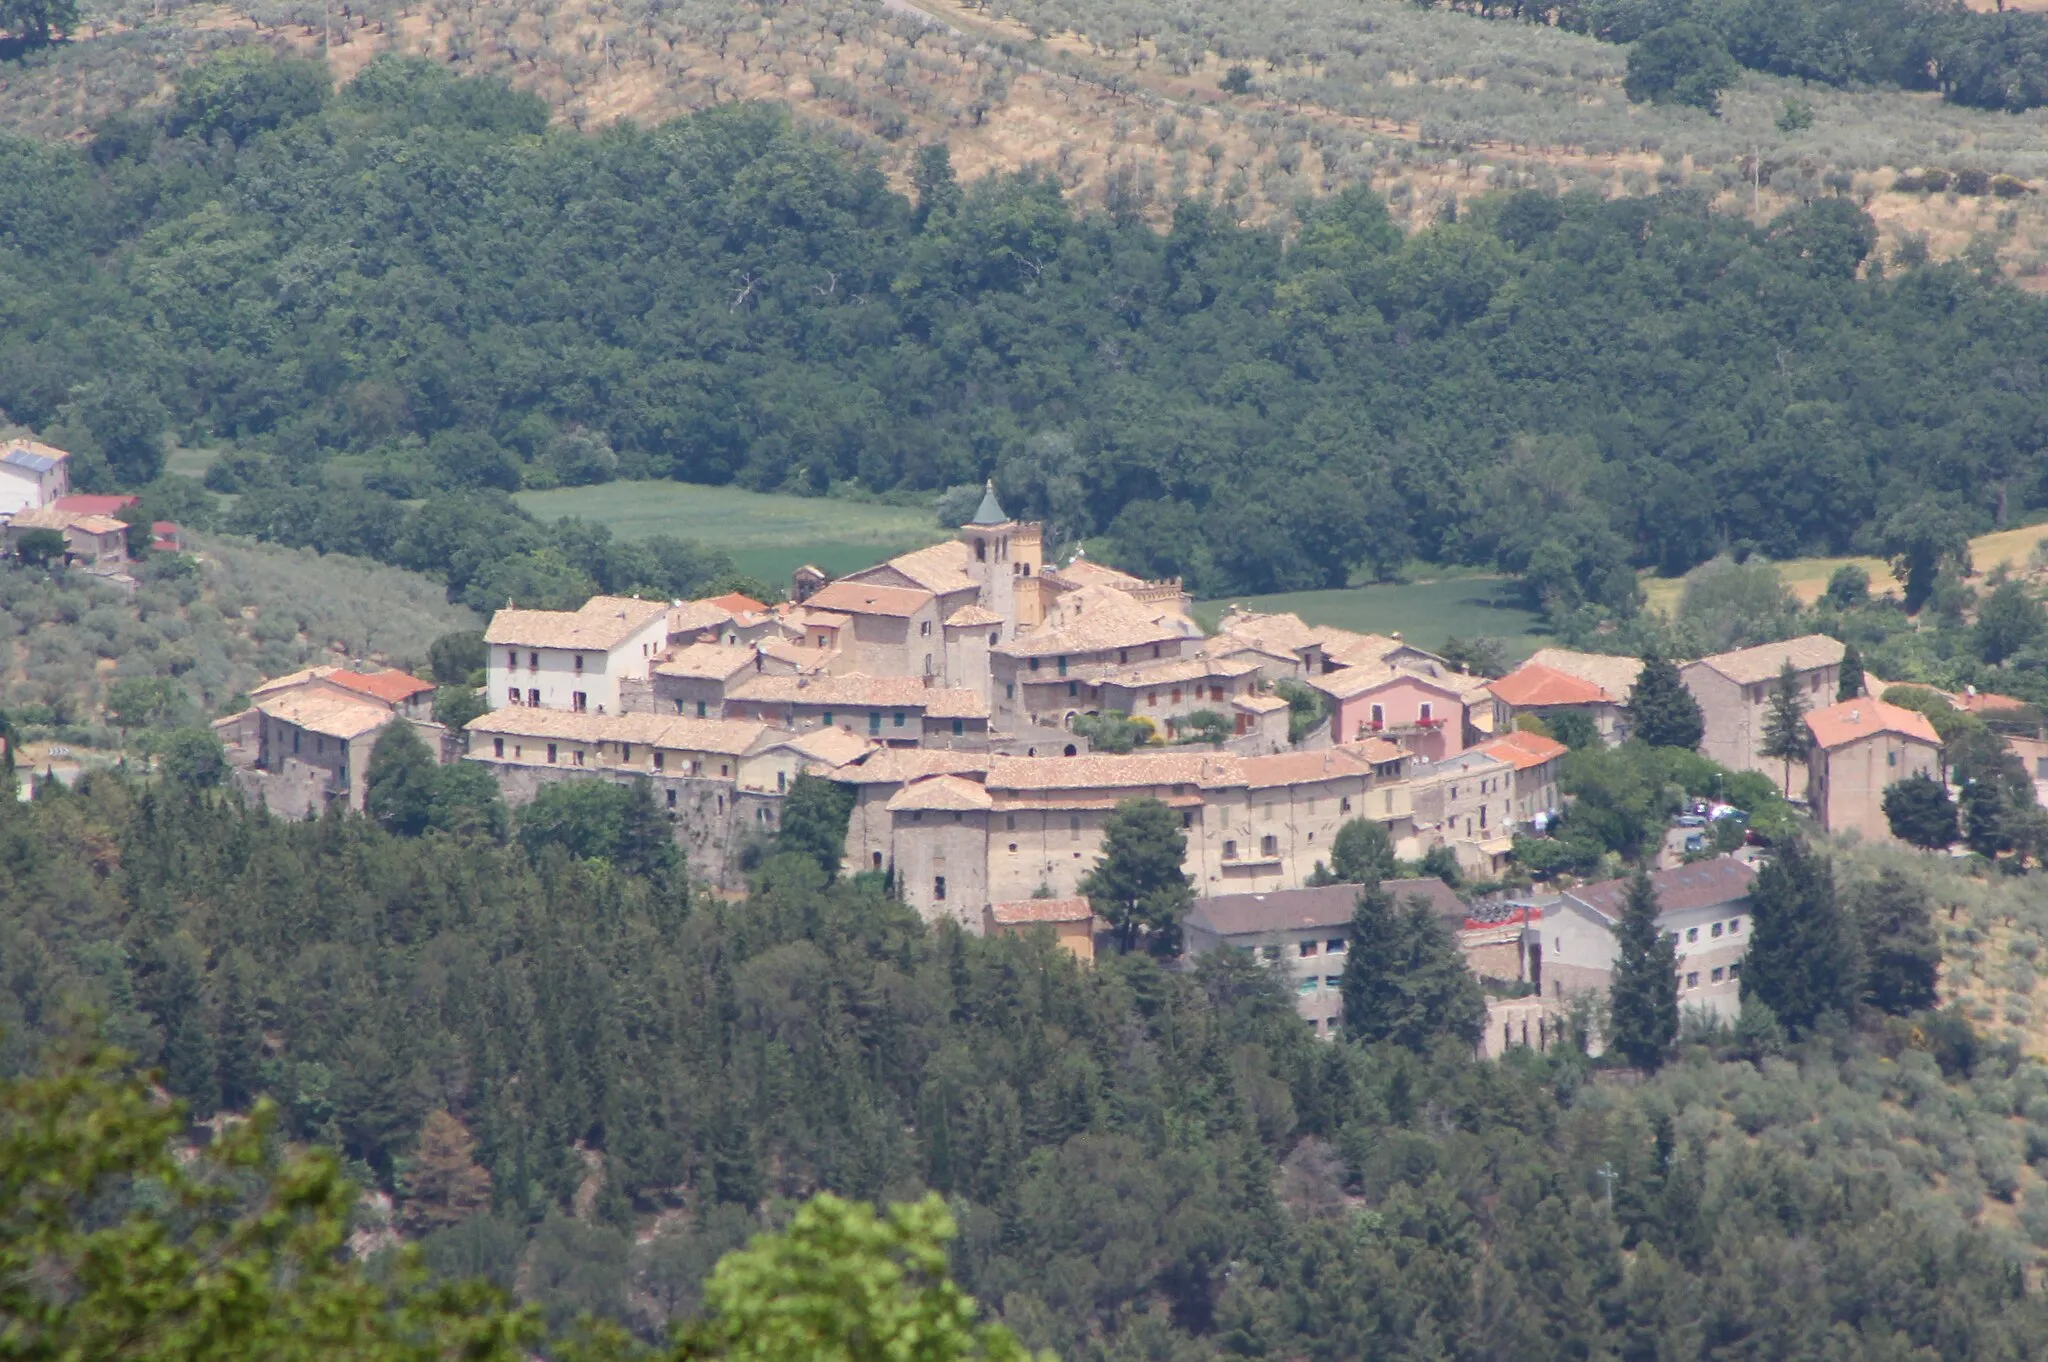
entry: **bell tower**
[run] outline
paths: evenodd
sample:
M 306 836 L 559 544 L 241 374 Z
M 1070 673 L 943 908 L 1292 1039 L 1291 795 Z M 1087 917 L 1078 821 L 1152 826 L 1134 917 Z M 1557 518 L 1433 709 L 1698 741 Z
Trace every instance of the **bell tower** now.
M 1003 617 L 1005 637 L 1014 635 L 1019 623 L 1019 594 L 1036 601 L 1037 582 L 1026 580 L 1037 577 L 1042 567 L 1042 537 L 1040 525 L 1014 522 L 1003 509 L 989 479 L 981 502 L 972 520 L 961 528 L 961 537 L 969 549 L 968 571 L 979 587 L 979 604 Z

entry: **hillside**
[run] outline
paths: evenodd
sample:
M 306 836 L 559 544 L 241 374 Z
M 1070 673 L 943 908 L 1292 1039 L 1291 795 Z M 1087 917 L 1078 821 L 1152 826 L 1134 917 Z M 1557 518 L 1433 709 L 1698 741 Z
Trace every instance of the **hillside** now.
M 1841 190 L 1866 204 L 1890 237 L 1882 254 L 1994 252 L 2016 277 L 2048 280 L 2048 212 L 2037 193 L 2015 199 L 1892 191 L 1899 170 L 1926 165 L 2012 173 L 2038 185 L 2048 173 L 2048 114 L 1984 115 L 1915 94 L 1841 91 L 1753 74 L 1724 98 L 1724 116 L 1627 104 L 1619 87 L 1627 49 L 1556 31 L 1419 8 L 1402 0 L 1313 0 L 1278 11 L 1227 0 L 1076 5 L 1057 0 L 797 0 L 776 5 L 565 0 L 543 6 L 243 3 L 236 5 L 87 5 L 91 25 L 72 44 L 0 73 L 0 125 L 48 136 L 75 136 L 108 113 L 165 98 L 171 77 L 201 52 L 258 36 L 327 53 L 341 80 L 387 49 L 431 54 L 462 70 L 495 72 L 546 97 L 557 121 L 590 128 L 628 117 L 645 123 L 736 99 L 782 99 L 843 142 L 872 152 L 902 185 L 916 145 L 945 139 L 964 178 L 1039 164 L 1087 203 L 1132 206 L 1162 220 L 1166 204 L 1187 193 L 1229 201 L 1241 222 L 1272 221 L 1299 200 L 1363 181 L 1386 193 L 1408 227 L 1433 222 L 1455 198 L 1516 185 L 1632 194 L 1684 183 L 1711 189 L 1724 210 L 1769 217 L 1791 202 Z M 1788 135 L 1775 122 L 1789 97 L 1812 105 L 1812 126 Z M 1234 97 L 1218 88 L 1228 66 L 1241 61 L 1255 71 L 1251 91 Z
M 436 636 L 480 625 L 470 611 L 444 603 L 442 586 L 419 575 L 364 561 L 230 539 L 199 537 L 196 558 L 151 564 L 133 594 L 77 573 L 50 575 L 11 566 L 0 568 L 0 708 L 33 736 L 47 729 L 75 743 L 110 746 L 118 740 L 104 709 L 109 687 L 127 678 L 168 678 L 177 684 L 161 723 L 210 718 L 257 681 L 316 663 L 362 658 L 395 665 L 416 665 Z

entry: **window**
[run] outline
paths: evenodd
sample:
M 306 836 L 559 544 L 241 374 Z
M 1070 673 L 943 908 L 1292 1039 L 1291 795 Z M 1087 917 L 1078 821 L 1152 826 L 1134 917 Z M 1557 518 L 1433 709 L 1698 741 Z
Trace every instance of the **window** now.
M 787 773 L 783 771 L 777 771 L 777 787 L 778 793 L 782 793 L 786 792 L 787 786 Z
M 574 655 L 573 662 L 573 670 L 580 675 L 584 669 L 584 659 L 583 655 L 579 653 Z
M 708 702 L 700 700 L 696 704 L 696 717 L 703 718 L 708 717 Z
M 1262 947 L 1260 952 L 1266 961 L 1277 961 L 1280 957 L 1280 946 L 1268 944 Z
M 868 716 L 868 725 L 870 734 L 879 734 L 881 730 L 881 716 L 879 712 L 871 712 Z
M 1695 927 L 1687 929 L 1686 936 L 1686 941 L 1689 943 L 1697 942 L 1699 935 L 1699 929 Z
M 1426 724 L 1432 720 L 1433 716 L 1433 707 L 1431 702 L 1422 702 L 1420 706 L 1419 715 L 1422 722 Z
M 1261 855 L 1267 857 L 1273 857 L 1278 855 L 1277 837 L 1269 834 L 1261 838 Z
M 674 809 L 677 805 L 677 792 L 672 788 L 666 791 L 666 799 L 667 807 Z
M 621 764 L 630 764 L 632 760 L 632 748 L 631 744 L 621 744 Z
M 1182 692 L 1180 687 L 1174 687 L 1171 692 L 1171 697 L 1170 702 L 1174 704 L 1181 704 L 1182 696 Z
M 1299 981 L 1297 985 L 1297 992 L 1299 996 L 1314 996 L 1319 990 L 1319 980 L 1314 977 L 1308 977 Z
M 1222 849 L 1222 858 L 1227 861 L 1237 859 L 1237 843 L 1233 840 L 1225 840 Z
M 1688 972 L 1686 975 L 1685 987 L 1689 989 L 1698 987 L 1699 976 L 1697 972 Z
M 539 665 L 539 656 L 537 652 L 529 652 L 529 669 L 538 669 Z
M 924 621 L 920 623 L 920 635 L 926 637 L 930 636 L 931 628 L 930 621 Z
M 893 712 L 892 720 L 893 727 L 900 728 L 904 727 L 906 718 L 905 713 L 901 711 Z
M 729 767 L 727 763 L 721 763 L 719 769 L 719 776 L 724 777 L 729 776 Z
M 1352 804 L 1350 797 L 1342 797 L 1340 800 L 1340 813 L 1347 813 L 1351 812 Z
M 936 876 L 934 880 L 933 896 L 935 901 L 944 901 L 947 895 L 946 878 L 942 876 Z
M 1738 917 L 1730 920 L 1728 925 L 1730 934 L 1740 934 L 1742 920 Z
M 1078 696 L 1078 682 L 1071 680 L 1067 684 L 1067 693 L 1070 698 Z
M 1069 822 L 1070 840 L 1079 840 L 1081 829 L 1081 818 L 1077 815 L 1070 815 Z
M 1212 686 L 1210 689 L 1211 700 L 1219 702 L 1225 699 L 1225 692 L 1223 686 Z
M 655 751 L 652 756 L 652 768 L 658 772 L 665 770 L 665 754 L 659 751 Z
M 1182 824 L 1184 829 L 1188 829 L 1192 828 L 1193 822 L 1193 815 L 1192 811 L 1183 811 L 1182 816 Z
M 1016 814 L 1012 813 L 1006 815 L 1006 830 L 1013 831 L 1017 828 Z
M 495 757 L 502 758 L 504 755 L 504 741 L 501 737 L 493 740 L 493 753 Z
M 1029 670 L 1034 671 L 1039 670 L 1040 659 L 1034 657 L 1029 660 Z
M 547 746 L 547 762 L 554 765 L 557 761 L 557 745 L 550 742 Z
M 1730 964 L 1727 968 L 1727 976 L 1730 981 L 1740 978 L 1741 966 L 1740 962 Z
M 585 753 L 583 749 L 579 748 L 573 753 L 574 761 L 574 765 L 581 767 L 585 764 Z
M 1370 721 L 1375 727 L 1383 725 L 1385 716 L 1383 705 L 1375 703 L 1370 706 Z
M 872 864 L 873 869 L 880 871 L 883 867 L 883 855 L 879 850 L 872 853 L 871 865 Z
M 511 705 L 519 705 L 521 702 L 521 689 L 515 686 L 508 688 L 508 700 Z
M 1014 700 L 1015 688 L 1013 683 L 1005 683 L 1005 699 Z
M 1302 958 L 1315 958 L 1319 953 L 1319 943 L 1313 940 L 1306 940 L 1298 943 L 1298 955 Z
M 828 710 L 821 713 L 821 725 L 828 728 L 833 726 L 833 712 Z
M 572 709 L 576 712 L 585 712 L 587 708 L 587 693 L 578 691 L 572 693 Z
M 1328 991 L 1335 992 L 1339 990 L 1341 986 L 1341 976 L 1324 976 L 1323 982 L 1325 987 Z
M 992 648 L 998 646 L 1000 639 L 1000 633 L 992 630 L 988 637 L 988 646 Z
M 508 650 L 506 657 L 506 665 L 508 669 L 516 669 L 518 666 L 518 654 L 517 650 Z
M 964 720 L 956 718 L 951 721 L 951 733 L 956 736 L 964 735 Z
M 1058 668 L 1058 674 L 1063 677 L 1067 675 L 1068 667 L 1068 660 L 1067 656 L 1063 655 L 1058 658 L 1057 664 Z
M 1891 750 L 1887 752 L 1887 763 L 1889 767 L 1896 767 L 1898 763 L 1898 754 L 1896 750 Z
M 1710 936 L 1714 938 L 1718 938 L 1722 936 L 1724 931 L 1724 924 L 1717 922 L 1711 925 Z
M 1725 971 L 1721 968 L 1716 968 L 1711 971 L 1710 981 L 1717 984 L 1723 982 Z
M 542 703 L 540 689 L 530 689 L 528 693 L 528 703 L 532 706 L 538 706 Z
M 1342 937 L 1328 939 L 1325 943 L 1325 950 L 1327 954 L 1341 954 L 1346 952 L 1347 946 L 1347 939 Z

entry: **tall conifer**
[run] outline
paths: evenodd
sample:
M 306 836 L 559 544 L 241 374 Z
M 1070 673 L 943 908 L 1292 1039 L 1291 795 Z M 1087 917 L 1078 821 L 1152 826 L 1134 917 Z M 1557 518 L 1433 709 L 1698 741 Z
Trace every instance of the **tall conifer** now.
M 1677 1037 L 1679 1026 L 1675 948 L 1659 922 L 1661 907 L 1646 869 L 1639 867 L 1630 886 L 1620 921 L 1617 925 L 1618 952 L 1610 995 L 1611 1046 L 1639 1069 L 1655 1071 Z
M 1696 748 L 1703 737 L 1704 725 L 1699 703 L 1681 681 L 1676 665 L 1653 649 L 1644 656 L 1642 666 L 1628 699 L 1627 709 L 1633 736 L 1654 747 Z

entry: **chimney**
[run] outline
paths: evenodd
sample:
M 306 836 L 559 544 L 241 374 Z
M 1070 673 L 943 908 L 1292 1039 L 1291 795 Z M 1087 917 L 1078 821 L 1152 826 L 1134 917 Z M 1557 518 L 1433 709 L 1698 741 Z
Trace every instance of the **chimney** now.
M 1852 709 L 1850 718 L 1851 724 L 1860 724 L 1860 709 Z

